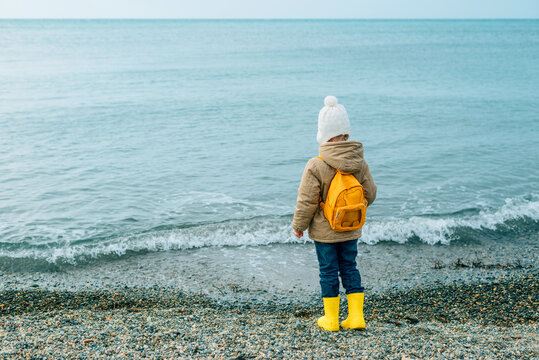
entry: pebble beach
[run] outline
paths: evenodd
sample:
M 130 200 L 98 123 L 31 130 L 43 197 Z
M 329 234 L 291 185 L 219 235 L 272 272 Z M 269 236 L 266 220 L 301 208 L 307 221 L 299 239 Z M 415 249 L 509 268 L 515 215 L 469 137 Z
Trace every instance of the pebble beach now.
M 278 358 L 316 359 L 334 358 L 395 359 L 495 359 L 533 359 L 539 356 L 537 327 L 539 298 L 539 280 L 537 271 L 522 271 L 487 282 L 440 284 L 388 291 L 366 296 L 365 311 L 367 329 L 363 331 L 347 330 L 331 333 L 320 329 L 314 324 L 322 309 L 318 300 L 287 304 L 258 300 L 219 301 L 202 294 L 187 293 L 169 288 L 129 288 L 114 290 L 71 291 L 42 289 L 38 287 L 0 291 L 0 359 L 165 359 L 190 358 L 247 359 Z M 341 301 L 341 320 L 346 315 L 346 302 Z

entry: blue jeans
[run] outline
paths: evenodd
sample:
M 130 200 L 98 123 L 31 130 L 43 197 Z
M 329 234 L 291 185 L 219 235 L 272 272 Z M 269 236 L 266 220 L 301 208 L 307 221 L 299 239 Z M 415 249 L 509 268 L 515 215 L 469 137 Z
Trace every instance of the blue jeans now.
M 346 294 L 355 293 L 363 293 L 364 289 L 361 284 L 361 277 L 356 265 L 357 247 L 357 239 L 348 241 L 336 243 L 323 243 L 314 241 L 319 264 L 320 274 L 320 281 L 322 297 L 337 297 L 339 294 L 339 274 L 343 285 L 346 290 Z

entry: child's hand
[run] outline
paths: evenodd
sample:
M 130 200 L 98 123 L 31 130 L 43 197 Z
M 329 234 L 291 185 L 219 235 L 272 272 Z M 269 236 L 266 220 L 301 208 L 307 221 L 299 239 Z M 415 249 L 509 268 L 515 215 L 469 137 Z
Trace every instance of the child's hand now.
M 296 231 L 294 228 L 293 231 L 294 235 L 298 238 L 301 238 L 303 235 L 303 231 L 301 232 L 296 232 Z

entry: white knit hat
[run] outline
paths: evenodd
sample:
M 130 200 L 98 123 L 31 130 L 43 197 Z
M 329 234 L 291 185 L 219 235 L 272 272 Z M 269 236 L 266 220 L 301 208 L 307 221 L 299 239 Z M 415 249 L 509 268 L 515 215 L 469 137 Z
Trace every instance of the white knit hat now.
M 327 96 L 324 100 L 325 106 L 320 110 L 318 120 L 318 126 L 317 141 L 321 145 L 334 137 L 339 135 L 350 134 L 350 123 L 347 112 L 343 105 L 338 104 L 338 99 L 333 96 Z

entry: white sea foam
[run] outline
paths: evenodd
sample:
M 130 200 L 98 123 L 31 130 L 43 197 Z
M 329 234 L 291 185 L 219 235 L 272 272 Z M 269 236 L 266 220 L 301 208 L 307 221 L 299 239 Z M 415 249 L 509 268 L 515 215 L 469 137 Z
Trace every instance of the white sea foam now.
M 305 243 L 306 239 L 297 239 L 291 234 L 290 217 L 267 217 L 195 226 L 181 229 L 163 230 L 129 236 L 113 238 L 96 244 L 64 246 L 46 250 L 40 249 L 20 249 L 16 251 L 0 251 L 0 257 L 40 259 L 51 263 L 64 262 L 75 263 L 89 259 L 110 255 L 121 256 L 129 252 L 179 250 L 213 246 L 256 246 L 277 243 Z M 534 195 L 530 198 L 507 199 L 502 207 L 493 211 L 484 210 L 474 215 L 451 215 L 436 217 L 415 216 L 408 218 L 390 218 L 373 220 L 365 225 L 361 241 L 373 245 L 381 241 L 392 241 L 403 244 L 415 237 L 427 244 L 447 244 L 456 238 L 455 230 L 464 228 L 479 230 L 485 229 L 495 230 L 511 221 L 525 218 L 534 221 L 539 221 L 539 197 Z
M 496 230 L 497 227 L 504 224 L 509 221 L 525 218 L 528 218 L 535 221 L 539 221 L 539 201 L 537 196 L 533 196 L 532 199 L 517 198 L 513 199 L 506 199 L 504 205 L 499 209 L 495 211 L 489 211 L 483 210 L 476 215 L 459 217 L 450 215 L 438 218 L 414 216 L 406 219 L 391 218 L 365 224 L 363 235 L 361 240 L 368 244 L 375 244 L 381 241 L 388 240 L 400 243 L 405 243 L 411 238 L 415 236 L 424 242 L 432 245 L 440 243 L 447 244 L 455 238 L 455 230 L 459 228 L 466 228 L 479 230 L 483 229 Z
M 94 258 L 110 255 L 123 255 L 130 251 L 136 252 L 143 251 L 160 251 L 188 249 L 211 246 L 250 246 L 265 245 L 273 243 L 302 243 L 307 239 L 297 239 L 291 233 L 289 221 L 277 218 L 266 218 L 264 219 L 240 220 L 214 224 L 203 225 L 180 229 L 166 230 L 115 238 L 97 244 L 87 245 L 76 245 L 54 248 L 48 250 L 38 249 L 25 249 L 14 252 L 0 251 L 0 257 L 23 258 L 41 259 L 51 263 L 61 262 L 75 263 L 83 259 Z

